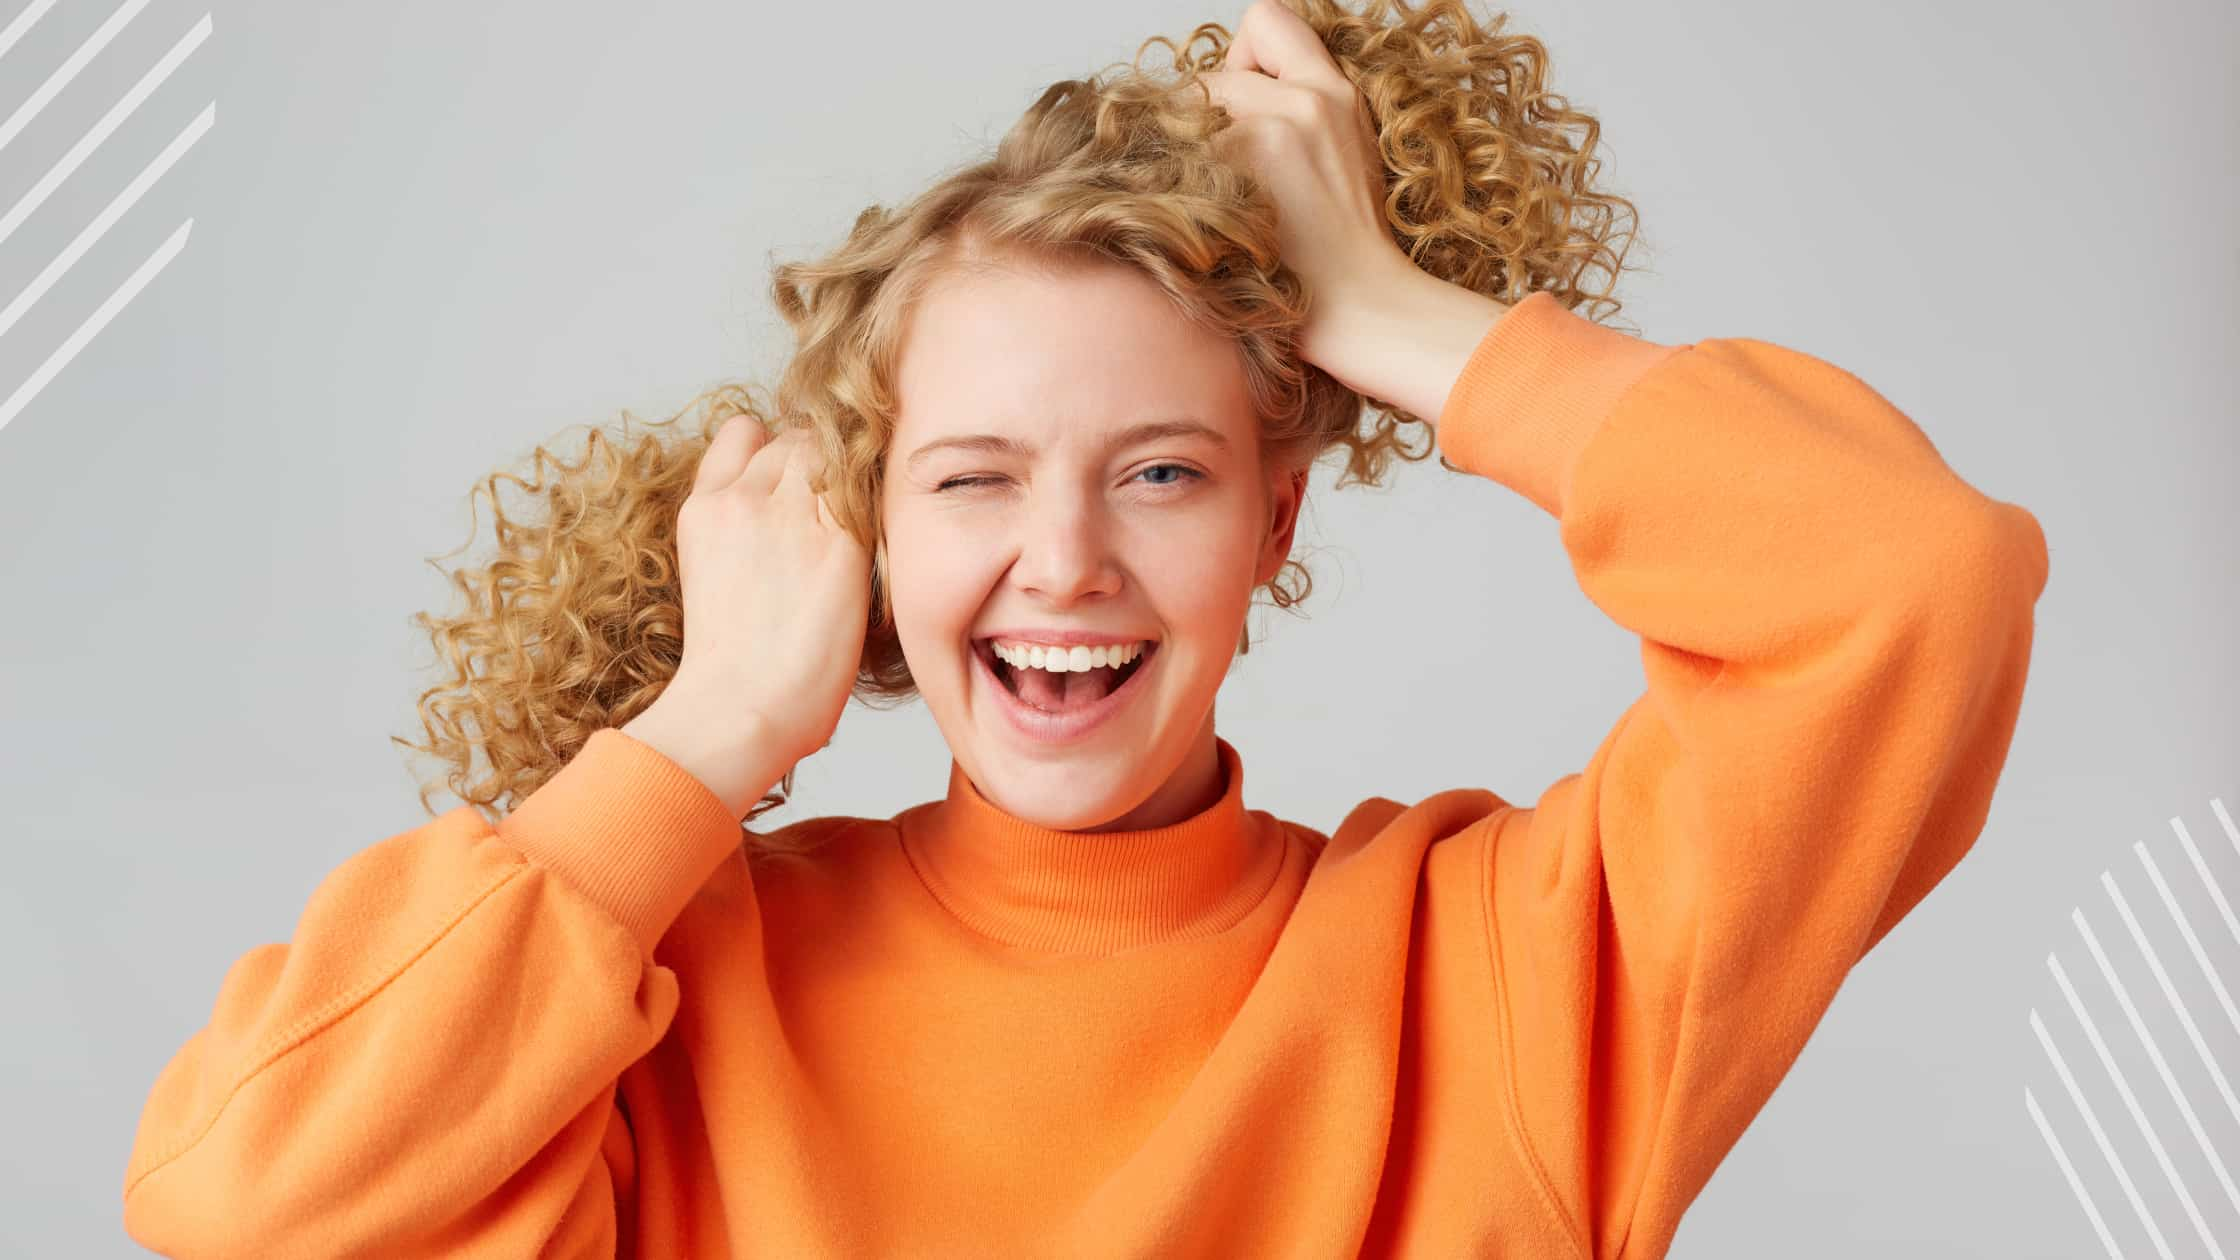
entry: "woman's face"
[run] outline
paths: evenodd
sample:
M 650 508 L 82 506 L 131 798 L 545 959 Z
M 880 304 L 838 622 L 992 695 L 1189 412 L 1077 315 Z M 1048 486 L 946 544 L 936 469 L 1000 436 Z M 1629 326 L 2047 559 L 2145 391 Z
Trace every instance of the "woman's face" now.
M 1213 768 L 1213 699 L 1233 658 L 1252 594 L 1287 558 L 1306 477 L 1264 467 L 1242 364 L 1233 341 L 1189 323 L 1150 280 L 1119 264 L 1092 263 L 1049 274 L 1025 267 L 940 277 L 912 314 L 898 369 L 899 420 L 885 462 L 882 508 L 889 585 L 900 644 L 914 679 L 958 763 L 991 802 L 1021 818 L 1067 831 L 1162 823 L 1173 794 L 1155 795 L 1185 764 Z M 1108 645 L 1101 667 L 1051 672 L 1055 656 L 1072 665 L 1093 645 Z

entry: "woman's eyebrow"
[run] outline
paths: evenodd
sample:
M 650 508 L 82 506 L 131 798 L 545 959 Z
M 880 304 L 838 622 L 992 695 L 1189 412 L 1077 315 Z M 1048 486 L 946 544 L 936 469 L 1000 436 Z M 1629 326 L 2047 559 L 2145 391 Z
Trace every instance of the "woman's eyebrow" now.
M 906 466 L 913 468 L 925 458 L 941 450 L 953 448 L 1026 458 L 1031 455 L 1031 450 L 1022 443 L 1005 436 L 990 434 L 972 434 L 945 437 L 932 440 L 918 447 L 906 460 Z
M 1147 442 L 1180 437 L 1199 437 L 1226 451 L 1231 444 L 1224 434 L 1200 421 L 1188 417 L 1139 423 L 1115 433 L 1106 444 L 1109 450 Z M 967 434 L 937 438 L 921 445 L 907 457 L 906 465 L 914 467 L 921 459 L 939 450 L 953 448 L 1029 459 L 1034 454 L 1032 447 L 1009 436 L 994 434 Z

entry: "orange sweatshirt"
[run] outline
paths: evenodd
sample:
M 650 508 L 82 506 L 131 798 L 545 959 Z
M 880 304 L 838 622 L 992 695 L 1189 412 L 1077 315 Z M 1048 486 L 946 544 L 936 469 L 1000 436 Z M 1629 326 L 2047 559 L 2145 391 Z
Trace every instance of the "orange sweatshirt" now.
M 494 827 L 465 805 L 356 853 L 316 888 L 289 943 L 251 948 L 224 977 L 210 1018 L 158 1076 L 124 1178 L 124 1227 L 150 1249 L 180 1257 L 957 1257 L 1662 1256 L 1683 1212 L 1789 1067 L 1850 968 L 1964 855 L 1983 824 L 2017 717 L 2048 555 L 2034 516 L 1965 484 L 1910 420 L 1853 375 L 1801 353 L 1747 338 L 1661 346 L 1591 322 L 1541 292 L 1511 308 L 1476 347 L 1438 422 L 1443 453 L 1547 509 L 1587 597 L 1640 638 L 1646 686 L 1586 763 L 1520 807 L 1478 787 L 1359 804 L 1328 835 L 1245 806 L 1239 750 L 1222 740 L 1227 795 L 1185 823 L 1135 834 L 1055 833 L 1002 813 L 953 764 L 946 797 L 881 820 L 829 816 L 790 824 L 825 841 L 811 857 L 748 861 L 738 822 L 699 781 L 646 745 L 610 728 Z

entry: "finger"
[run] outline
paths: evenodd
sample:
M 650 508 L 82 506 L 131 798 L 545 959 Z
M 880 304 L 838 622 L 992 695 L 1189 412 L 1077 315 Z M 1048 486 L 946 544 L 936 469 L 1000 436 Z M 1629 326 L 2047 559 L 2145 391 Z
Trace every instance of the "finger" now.
M 1254 72 L 1216 71 L 1200 73 L 1200 81 L 1206 85 L 1211 101 L 1227 110 L 1232 121 L 1212 137 L 1213 153 L 1224 161 L 1239 164 L 1258 177 L 1261 159 L 1254 139 L 1269 120 L 1299 116 L 1301 103 L 1297 98 L 1302 89 L 1280 85 L 1277 81 Z
M 776 489 L 794 455 L 806 442 L 809 434 L 805 428 L 794 427 L 783 430 L 757 451 L 735 483 L 736 487 L 746 493 L 766 497 Z
M 767 440 L 767 431 L 752 416 L 738 414 L 725 419 L 711 439 L 697 466 L 692 493 L 712 492 L 736 480 L 753 455 Z
M 1257 0 L 1239 19 L 1238 28 L 1225 53 L 1223 67 L 1232 70 L 1252 70 L 1290 83 L 1346 87 L 1352 86 L 1310 24 L 1278 0 Z
M 1246 135 L 1246 125 L 1253 120 L 1279 117 L 1291 112 L 1292 104 L 1285 98 L 1293 91 L 1256 72 L 1234 71 L 1200 72 L 1199 81 L 1205 85 L 1211 101 L 1225 109 L 1233 121 L 1213 138 L 1216 152 L 1226 155 Z
M 1232 70 L 1200 71 L 1199 81 L 1204 83 L 1215 103 L 1222 104 L 1237 118 L 1275 114 L 1284 111 L 1286 98 L 1294 92 L 1267 76 L 1252 72 Z
M 1265 69 L 1260 65 L 1251 49 L 1248 34 L 1241 19 L 1238 29 L 1228 42 L 1221 63 L 1221 70 L 1240 73 L 1247 72 L 1266 74 Z

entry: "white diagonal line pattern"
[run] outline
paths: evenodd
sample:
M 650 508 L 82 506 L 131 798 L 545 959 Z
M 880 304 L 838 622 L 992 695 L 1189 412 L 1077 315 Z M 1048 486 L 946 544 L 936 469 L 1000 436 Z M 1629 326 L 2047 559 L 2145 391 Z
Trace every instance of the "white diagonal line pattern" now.
M 213 24 L 208 13 L 100 119 L 4 216 L 0 216 L 0 244 L 4 244 L 19 225 L 145 100 L 210 33 Z
M 25 223 L 211 35 L 213 18 L 207 12 L 98 119 L 0 219 L 0 245 L 5 245 Z M 39 302 L 215 123 L 215 101 L 211 102 L 68 242 L 0 312 L 0 338 L 6 338 Z M 188 217 L 0 403 L 0 429 L 13 420 L 184 248 L 194 223 Z M 145 8 L 149 0 L 126 0 L 0 124 L 0 150 L 12 143 Z M 0 31 L 0 56 L 6 56 L 56 0 L 36 0 Z
M 2031 1090 L 2026 1087 L 2024 1093 L 2026 1107 L 2080 1205 L 2086 1213 L 2099 1239 L 2112 1260 L 2122 1260 L 2122 1254 L 2072 1162 L 2044 1115 Z
M 2220 884 L 2210 871 L 2180 818 L 2172 818 L 2170 822 L 2197 873 L 2204 883 L 2235 942 L 2240 944 L 2240 917 L 2237 917 Z
M 2114 993 L 2132 1029 L 2147 1052 L 2159 1076 L 2186 1123 L 2190 1133 L 2210 1163 L 2229 1202 L 2240 1212 L 2240 1188 L 2235 1187 L 2222 1159 L 2200 1123 L 2199 1118 L 2123 984 L 2079 909 L 2072 912 L 2072 918 L 2102 975 Z M 2197 1211 L 2192 1212 L 2198 1230 L 2215 1255 L 2222 1255 Z M 2111 895 L 2121 898 L 2111 878 L 2104 873 L 2102 881 Z M 2181 1187 L 2181 1193 L 2190 1210 L 2193 1206 L 2190 1195 L 2186 1195 Z M 2169 1169 L 2174 1182 L 2178 1181 L 2174 1169 Z
M 2110 877 L 2104 874 L 2103 878 L 2121 916 L 2153 973 L 2162 992 L 2187 1034 L 2189 1041 L 2215 1084 L 2221 1098 L 2236 1121 L 2240 1121 L 2240 1101 L 2201 1033 L 2188 1005 L 2177 991 L 2155 950 Z M 2139 843 L 2134 846 L 2168 911 L 2196 952 L 2206 971 L 2210 969 L 2206 955 L 2200 952 L 2190 924 L 2176 902 L 2144 844 Z
M 2197 963 L 2203 972 L 2233 1028 L 2240 1033 L 2240 1014 L 2218 968 L 2203 946 L 2188 917 L 2179 906 L 2155 863 L 2141 844 L 2138 849 L 2159 895 L 2173 918 Z M 2197 851 L 2181 830 L 2181 839 L 2185 840 L 2187 852 L 2204 884 L 2216 895 L 2217 886 Z
M 164 243 L 124 281 L 34 373 L 4 402 L 0 402 L 0 429 L 4 427 L 95 335 L 158 274 L 184 246 L 193 222 L 191 218 L 182 223 Z
M 84 67 L 96 55 L 146 6 L 149 0 L 128 0 L 109 19 L 80 45 L 0 127 L 0 151 L 4 149 Z
M 0 31 L 0 58 L 4 58 L 27 30 L 55 4 L 58 0 L 36 0 Z
M 2047 963 L 2068 1004 L 2084 1030 L 2089 1042 L 2139 1131 L 2146 1140 L 2157 1165 L 2180 1198 L 2188 1217 L 2203 1240 L 2220 1260 L 2224 1258 L 2211 1237 L 2195 1203 L 2171 1161 L 2159 1134 L 2147 1117 L 2125 1075 L 2118 1065 L 2056 956 L 2048 954 Z
M 2045 957 L 2050 974 L 2128 1114 L 2208 1256 L 2225 1257 L 2218 1233 L 2231 1237 L 2234 1222 L 2240 1222 L 2240 1184 L 2178 1071 L 2169 1061 L 2149 1019 L 2160 1012 L 2143 1012 L 2080 907 L 2069 916 L 2107 989 L 2181 1119 L 2223 1194 L 2221 1207 L 2213 1195 L 2208 1204 L 2218 1215 L 2214 1224 L 2204 1212 L 2102 1032 L 2101 1025 L 2056 955 Z M 2232 1121 L 2240 1126 L 2240 1096 L 2152 940 L 2153 930 L 2176 930 L 2236 1032 L 2240 1034 L 2240 1012 L 2220 970 L 2145 842 L 2132 845 L 2170 921 L 2167 929 L 2142 923 L 2111 873 L 2103 870 L 2099 879 L 2134 946 Z M 2174 1260 L 2165 1232 L 2036 1009 L 2029 1012 L 2029 1024 L 2105 1162 L 2159 1256 Z M 2108 1256 L 2120 1257 L 2119 1241 L 2093 1200 L 2086 1172 L 2077 1168 L 2060 1141 L 2054 1117 L 2047 1116 L 2032 1091 L 2025 1089 L 2026 1109 Z M 2240 944 L 2240 917 L 2181 818 L 2168 820 L 2207 897 L 2213 902 L 2236 944 Z M 2221 800 L 2212 799 L 2211 808 L 2239 854 L 2240 834 Z
M 0 309 L 0 336 L 5 336 L 14 323 L 89 249 L 192 144 L 214 124 L 215 102 L 206 105 L 200 114 L 120 192 L 8 306 Z
M 2055 1045 L 2037 1011 L 2029 1012 L 2029 1022 L 2070 1097 L 2085 1121 L 2096 1144 L 2113 1171 L 2123 1192 L 2149 1234 L 2162 1260 L 2175 1260 L 2166 1241 L 2141 1197 L 2127 1169 L 2116 1152 L 2094 1110 L 2086 1099 L 2067 1063 Z

